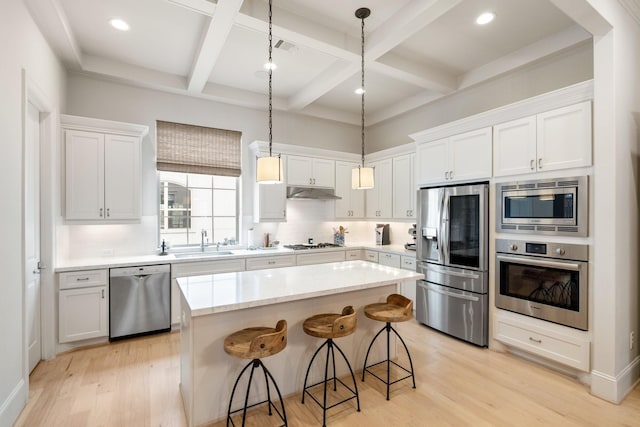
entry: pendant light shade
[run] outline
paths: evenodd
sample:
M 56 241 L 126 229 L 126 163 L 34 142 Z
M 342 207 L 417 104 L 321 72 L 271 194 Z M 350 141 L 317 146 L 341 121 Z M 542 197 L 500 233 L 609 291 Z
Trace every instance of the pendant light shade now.
M 282 166 L 280 156 L 272 156 L 272 149 L 272 75 L 274 67 L 272 66 L 268 68 L 269 84 L 269 91 L 268 95 L 269 103 L 269 157 L 257 157 L 256 168 L 256 181 L 261 184 L 273 184 L 283 182 L 282 175 Z M 268 64 L 273 64 L 272 57 L 272 52 L 273 48 L 272 44 L 272 0 L 269 0 L 269 53 Z
M 361 165 L 360 165 L 352 170 L 352 189 L 370 189 L 374 188 L 374 169 L 370 167 L 365 167 L 364 163 L 365 145 L 365 133 L 364 129 L 365 125 L 365 98 L 364 69 L 364 19 L 370 15 L 370 9 L 366 8 L 360 8 L 355 11 L 355 16 L 361 20 L 361 85 L 360 89 L 361 99 Z

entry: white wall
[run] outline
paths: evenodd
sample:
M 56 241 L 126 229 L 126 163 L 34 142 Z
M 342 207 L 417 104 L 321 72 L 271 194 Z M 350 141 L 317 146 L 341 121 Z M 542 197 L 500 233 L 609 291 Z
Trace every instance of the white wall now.
M 366 152 L 370 153 L 394 146 L 412 142 L 409 134 L 424 130 L 538 95 L 542 94 L 593 78 L 592 45 L 587 42 L 569 51 L 561 53 L 484 83 L 464 90 L 450 96 L 444 97 L 432 103 L 399 116 L 368 127 L 367 131 Z
M 0 262 L 2 273 L 2 282 L 0 286 L 0 338 L 2 345 L 0 356 L 0 426 L 11 426 L 27 400 L 28 384 L 24 355 L 23 329 L 19 326 L 23 323 L 22 218 L 22 132 L 23 84 L 22 73 L 24 69 L 32 82 L 36 84 L 55 108 L 60 109 L 64 99 L 65 73 L 51 51 L 20 0 L 3 0 L 0 15 L 0 51 L 3 56 L 0 71 L 0 141 L 2 164 L 0 168 L 0 180 L 3 184 L 3 207 L 0 211 L 0 234 L 2 241 L 0 248 Z

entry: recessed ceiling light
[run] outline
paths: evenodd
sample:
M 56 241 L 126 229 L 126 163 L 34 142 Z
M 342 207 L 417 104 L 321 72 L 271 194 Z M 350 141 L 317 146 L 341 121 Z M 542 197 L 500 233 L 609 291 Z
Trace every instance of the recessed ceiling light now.
M 476 24 L 481 25 L 485 25 L 493 21 L 496 16 L 496 14 L 492 12 L 486 12 L 479 15 L 476 19 Z
M 361 87 L 357 88 L 354 92 L 355 94 L 362 95 L 364 93 L 366 93 L 366 90 Z
M 271 69 L 272 70 L 278 69 L 277 68 L 277 64 L 276 64 L 273 62 L 266 62 L 263 67 L 267 70 Z
M 109 20 L 110 25 L 114 28 L 121 31 L 128 31 L 130 28 L 129 24 L 123 20 L 119 18 L 113 18 Z

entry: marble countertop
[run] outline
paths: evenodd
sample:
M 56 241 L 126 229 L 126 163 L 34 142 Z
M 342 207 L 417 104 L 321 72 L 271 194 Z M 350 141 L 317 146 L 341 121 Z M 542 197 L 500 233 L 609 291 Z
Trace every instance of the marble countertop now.
M 215 274 L 189 277 L 177 279 L 180 290 L 191 310 L 191 316 L 196 317 L 216 313 L 291 301 L 388 285 L 401 282 L 419 280 L 425 276 L 413 271 L 389 267 L 365 261 L 347 261 L 303 266 L 286 267 L 274 269 Z
M 200 256 L 181 258 L 177 257 L 174 251 L 163 257 L 157 254 L 142 255 L 134 256 L 81 258 L 59 261 L 56 266 L 55 271 L 60 272 L 73 271 L 81 269 L 90 269 L 111 268 L 143 265 L 170 264 L 188 262 L 210 261 L 219 259 L 244 258 L 293 254 L 326 252 L 330 251 L 357 249 L 366 249 L 399 254 L 407 256 L 415 257 L 415 251 L 406 250 L 403 245 L 353 245 L 336 248 L 328 248 L 308 250 L 293 250 L 281 247 L 262 249 L 228 249 L 220 248 L 220 252 L 230 252 L 230 254 L 214 256 L 206 255 L 215 251 L 212 246 Z

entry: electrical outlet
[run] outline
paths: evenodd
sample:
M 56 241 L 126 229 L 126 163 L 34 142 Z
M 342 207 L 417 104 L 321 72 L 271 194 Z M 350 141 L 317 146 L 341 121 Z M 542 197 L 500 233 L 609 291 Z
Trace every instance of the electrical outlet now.
M 631 331 L 629 335 L 629 349 L 632 350 L 634 349 L 635 343 L 635 331 Z

